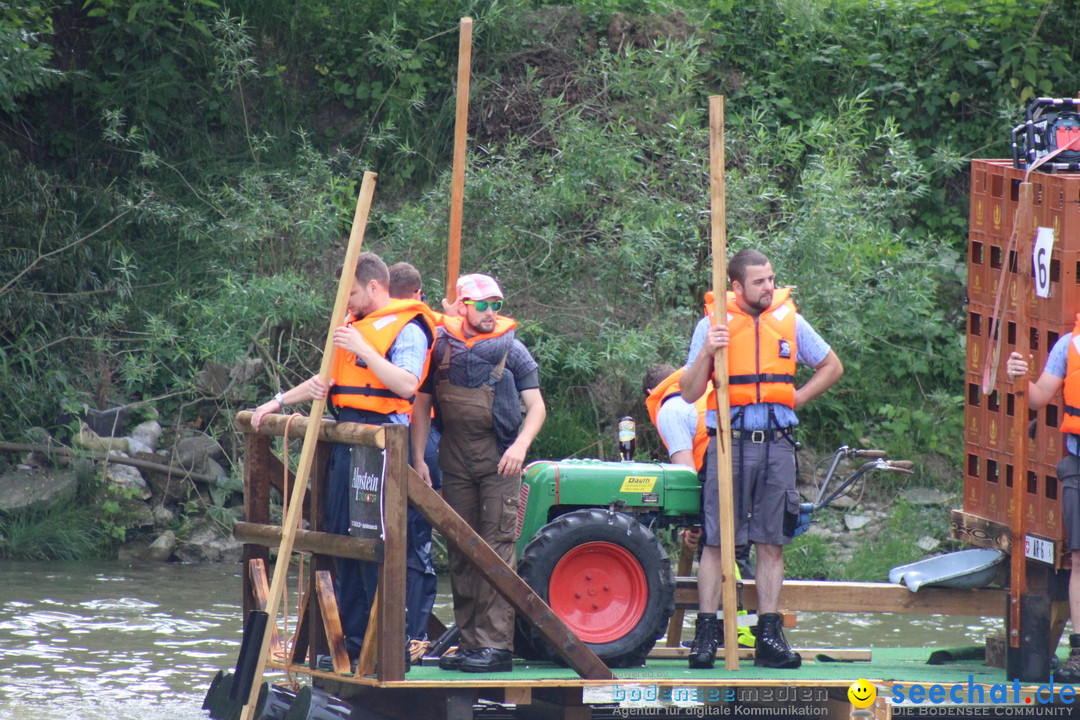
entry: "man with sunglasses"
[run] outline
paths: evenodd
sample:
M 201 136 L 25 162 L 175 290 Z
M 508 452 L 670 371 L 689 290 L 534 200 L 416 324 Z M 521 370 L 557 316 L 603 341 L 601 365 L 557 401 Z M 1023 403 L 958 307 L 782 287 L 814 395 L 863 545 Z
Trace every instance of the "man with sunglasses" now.
M 433 349 L 431 370 L 416 396 L 412 427 L 414 467 L 426 479 L 430 475 L 421 450 L 428 433 L 429 409 L 434 403 L 436 423 L 442 431 L 438 461 L 443 477 L 443 497 L 512 569 L 515 565 L 517 516 L 522 470 L 528 449 L 542 427 L 546 412 L 538 381 L 537 364 L 523 344 L 514 337 L 515 320 L 499 315 L 504 297 L 496 281 L 487 275 L 471 274 L 460 277 L 457 284 L 457 317 L 445 316 Z M 514 627 L 514 609 L 494 590 L 461 554 L 451 548 L 449 558 L 455 617 L 462 638 L 457 652 L 442 657 L 439 668 L 469 672 L 511 671 Z

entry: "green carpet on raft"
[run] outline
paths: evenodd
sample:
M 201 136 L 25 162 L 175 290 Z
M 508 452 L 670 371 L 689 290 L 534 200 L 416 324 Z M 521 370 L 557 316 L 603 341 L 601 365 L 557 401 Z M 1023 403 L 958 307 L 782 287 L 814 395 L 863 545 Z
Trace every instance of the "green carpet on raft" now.
M 978 648 L 951 648 L 947 654 L 927 648 L 889 648 L 873 649 L 871 662 L 830 661 L 824 657 L 804 657 L 802 667 L 796 670 L 779 670 L 755 667 L 752 661 L 742 660 L 738 671 L 725 671 L 722 650 L 712 670 L 690 670 L 685 659 L 655 659 L 640 667 L 612 670 L 617 678 L 613 683 L 675 685 L 703 681 L 710 684 L 744 680 L 771 680 L 779 684 L 824 681 L 832 683 L 843 681 L 853 682 L 861 678 L 885 682 L 907 682 L 948 684 L 973 682 L 992 685 L 1008 683 L 1003 669 L 987 667 Z M 436 667 L 412 667 L 406 677 L 406 681 L 445 682 L 571 680 L 580 680 L 575 672 L 555 664 L 516 659 L 512 672 L 492 673 L 466 673 L 440 670 Z M 932 654 L 936 654 L 942 664 L 927 664 Z

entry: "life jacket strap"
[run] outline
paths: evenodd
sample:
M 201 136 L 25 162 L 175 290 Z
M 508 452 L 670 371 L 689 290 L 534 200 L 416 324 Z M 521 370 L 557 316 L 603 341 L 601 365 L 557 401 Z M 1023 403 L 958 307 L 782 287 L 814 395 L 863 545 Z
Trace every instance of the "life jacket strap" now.
M 780 383 L 793 384 L 795 379 L 793 374 L 761 373 L 759 374 L 753 374 L 735 375 L 729 376 L 729 384 L 735 385 L 774 383 Z

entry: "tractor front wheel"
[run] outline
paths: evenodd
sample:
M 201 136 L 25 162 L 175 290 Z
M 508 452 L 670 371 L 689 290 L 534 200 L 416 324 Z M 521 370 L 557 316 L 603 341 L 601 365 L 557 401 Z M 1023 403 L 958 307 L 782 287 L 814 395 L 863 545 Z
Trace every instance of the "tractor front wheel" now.
M 584 642 L 610 667 L 627 667 L 641 665 L 659 637 L 664 633 L 673 610 L 675 581 L 669 558 L 653 534 L 630 515 L 598 508 L 590 508 L 567 513 L 541 528 L 525 548 L 518 564 L 518 573 L 570 628 Z M 518 639 L 525 639 L 540 656 L 555 659 L 559 657 L 533 628 L 519 624 Z

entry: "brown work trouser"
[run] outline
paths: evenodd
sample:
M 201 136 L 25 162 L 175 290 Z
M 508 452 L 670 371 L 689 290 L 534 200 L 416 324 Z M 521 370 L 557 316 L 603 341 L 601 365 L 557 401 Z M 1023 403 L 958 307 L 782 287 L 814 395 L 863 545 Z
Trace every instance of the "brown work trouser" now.
M 442 494 L 446 501 L 492 548 L 512 568 L 516 568 L 515 547 L 520 477 L 499 476 L 497 469 L 501 454 L 495 438 L 492 420 L 492 392 L 490 386 L 473 389 L 454 386 L 444 381 L 435 389 L 444 428 L 439 448 L 439 466 L 443 474 Z M 461 647 L 466 648 L 492 648 L 513 650 L 514 610 L 483 577 L 475 566 L 452 546 L 448 552 L 456 623 L 461 632 Z

